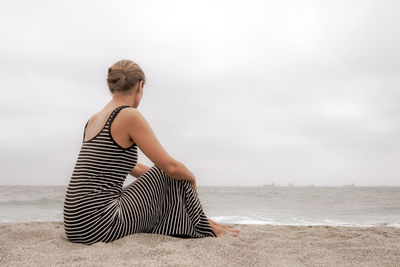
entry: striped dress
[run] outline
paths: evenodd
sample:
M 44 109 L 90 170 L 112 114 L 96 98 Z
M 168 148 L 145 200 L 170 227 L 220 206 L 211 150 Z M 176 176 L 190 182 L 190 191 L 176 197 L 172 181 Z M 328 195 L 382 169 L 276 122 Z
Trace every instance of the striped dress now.
M 216 237 L 205 215 L 199 199 L 190 182 L 172 178 L 155 165 L 137 179 L 125 187 L 122 186 L 128 174 L 136 164 L 138 156 L 136 143 L 127 148 L 121 147 L 113 138 L 110 132 L 111 125 L 120 110 L 129 106 L 125 105 L 115 108 L 108 118 L 102 130 L 94 138 L 84 142 L 85 132 L 83 136 L 82 145 L 71 177 L 66 192 L 63 209 L 63 222 L 66 235 L 69 241 L 76 243 L 91 244 L 98 242 L 110 242 L 128 235 L 136 233 L 152 233 L 184 238 Z

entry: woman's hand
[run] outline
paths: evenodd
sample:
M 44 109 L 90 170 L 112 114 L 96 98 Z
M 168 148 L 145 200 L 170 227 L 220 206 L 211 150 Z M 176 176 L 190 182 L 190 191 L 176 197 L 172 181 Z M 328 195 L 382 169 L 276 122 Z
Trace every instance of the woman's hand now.
M 138 162 L 137 163 L 133 169 L 131 170 L 129 174 L 136 178 L 139 178 L 146 172 L 150 169 L 150 167 L 145 165 Z

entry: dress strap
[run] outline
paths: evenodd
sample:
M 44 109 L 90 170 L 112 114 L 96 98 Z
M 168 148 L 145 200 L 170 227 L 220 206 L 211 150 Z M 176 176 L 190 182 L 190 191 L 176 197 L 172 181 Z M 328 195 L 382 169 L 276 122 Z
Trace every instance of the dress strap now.
M 115 118 L 119 112 L 119 111 L 123 109 L 123 108 L 130 107 L 129 105 L 122 105 L 124 106 L 120 106 L 114 109 L 110 115 L 106 123 L 106 126 L 109 127 L 110 127 L 110 126 L 112 122 Z
M 109 116 L 105 124 L 102 129 L 96 136 L 91 139 L 93 139 L 98 136 L 101 132 L 103 132 L 105 128 L 109 128 L 116 115 L 118 114 L 120 110 L 126 107 L 131 107 L 128 105 L 122 105 L 124 106 L 120 106 L 114 109 Z M 86 130 L 88 123 L 90 119 L 86 122 L 86 123 L 84 128 L 82 141 L 84 142 Z
M 89 120 L 86 122 L 86 123 L 84 128 L 82 141 L 84 141 L 86 130 Z

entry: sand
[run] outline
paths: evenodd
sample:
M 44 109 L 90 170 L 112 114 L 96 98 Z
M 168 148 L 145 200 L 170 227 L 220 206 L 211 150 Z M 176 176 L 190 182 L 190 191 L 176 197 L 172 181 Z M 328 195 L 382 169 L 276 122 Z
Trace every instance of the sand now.
M 109 243 L 100 242 L 90 245 L 72 243 L 67 240 L 63 230 L 63 222 L 0 223 L 0 266 L 242 266 L 386 266 L 400 266 L 400 228 L 383 226 L 375 227 L 289 226 L 265 225 L 246 225 L 238 224 L 230 226 L 242 230 L 237 237 L 227 235 L 217 238 L 210 237 L 197 239 L 183 239 L 167 236 L 144 233 L 133 234 Z

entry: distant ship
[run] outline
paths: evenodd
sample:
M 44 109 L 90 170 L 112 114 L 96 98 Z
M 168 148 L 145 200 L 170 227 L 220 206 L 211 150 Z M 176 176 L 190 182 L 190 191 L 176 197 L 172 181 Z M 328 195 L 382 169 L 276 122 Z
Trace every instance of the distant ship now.
M 271 184 L 264 184 L 263 187 L 275 187 L 275 184 L 273 183 L 269 183 Z
M 344 184 L 343 187 L 353 187 L 356 185 L 353 183 L 351 184 Z

